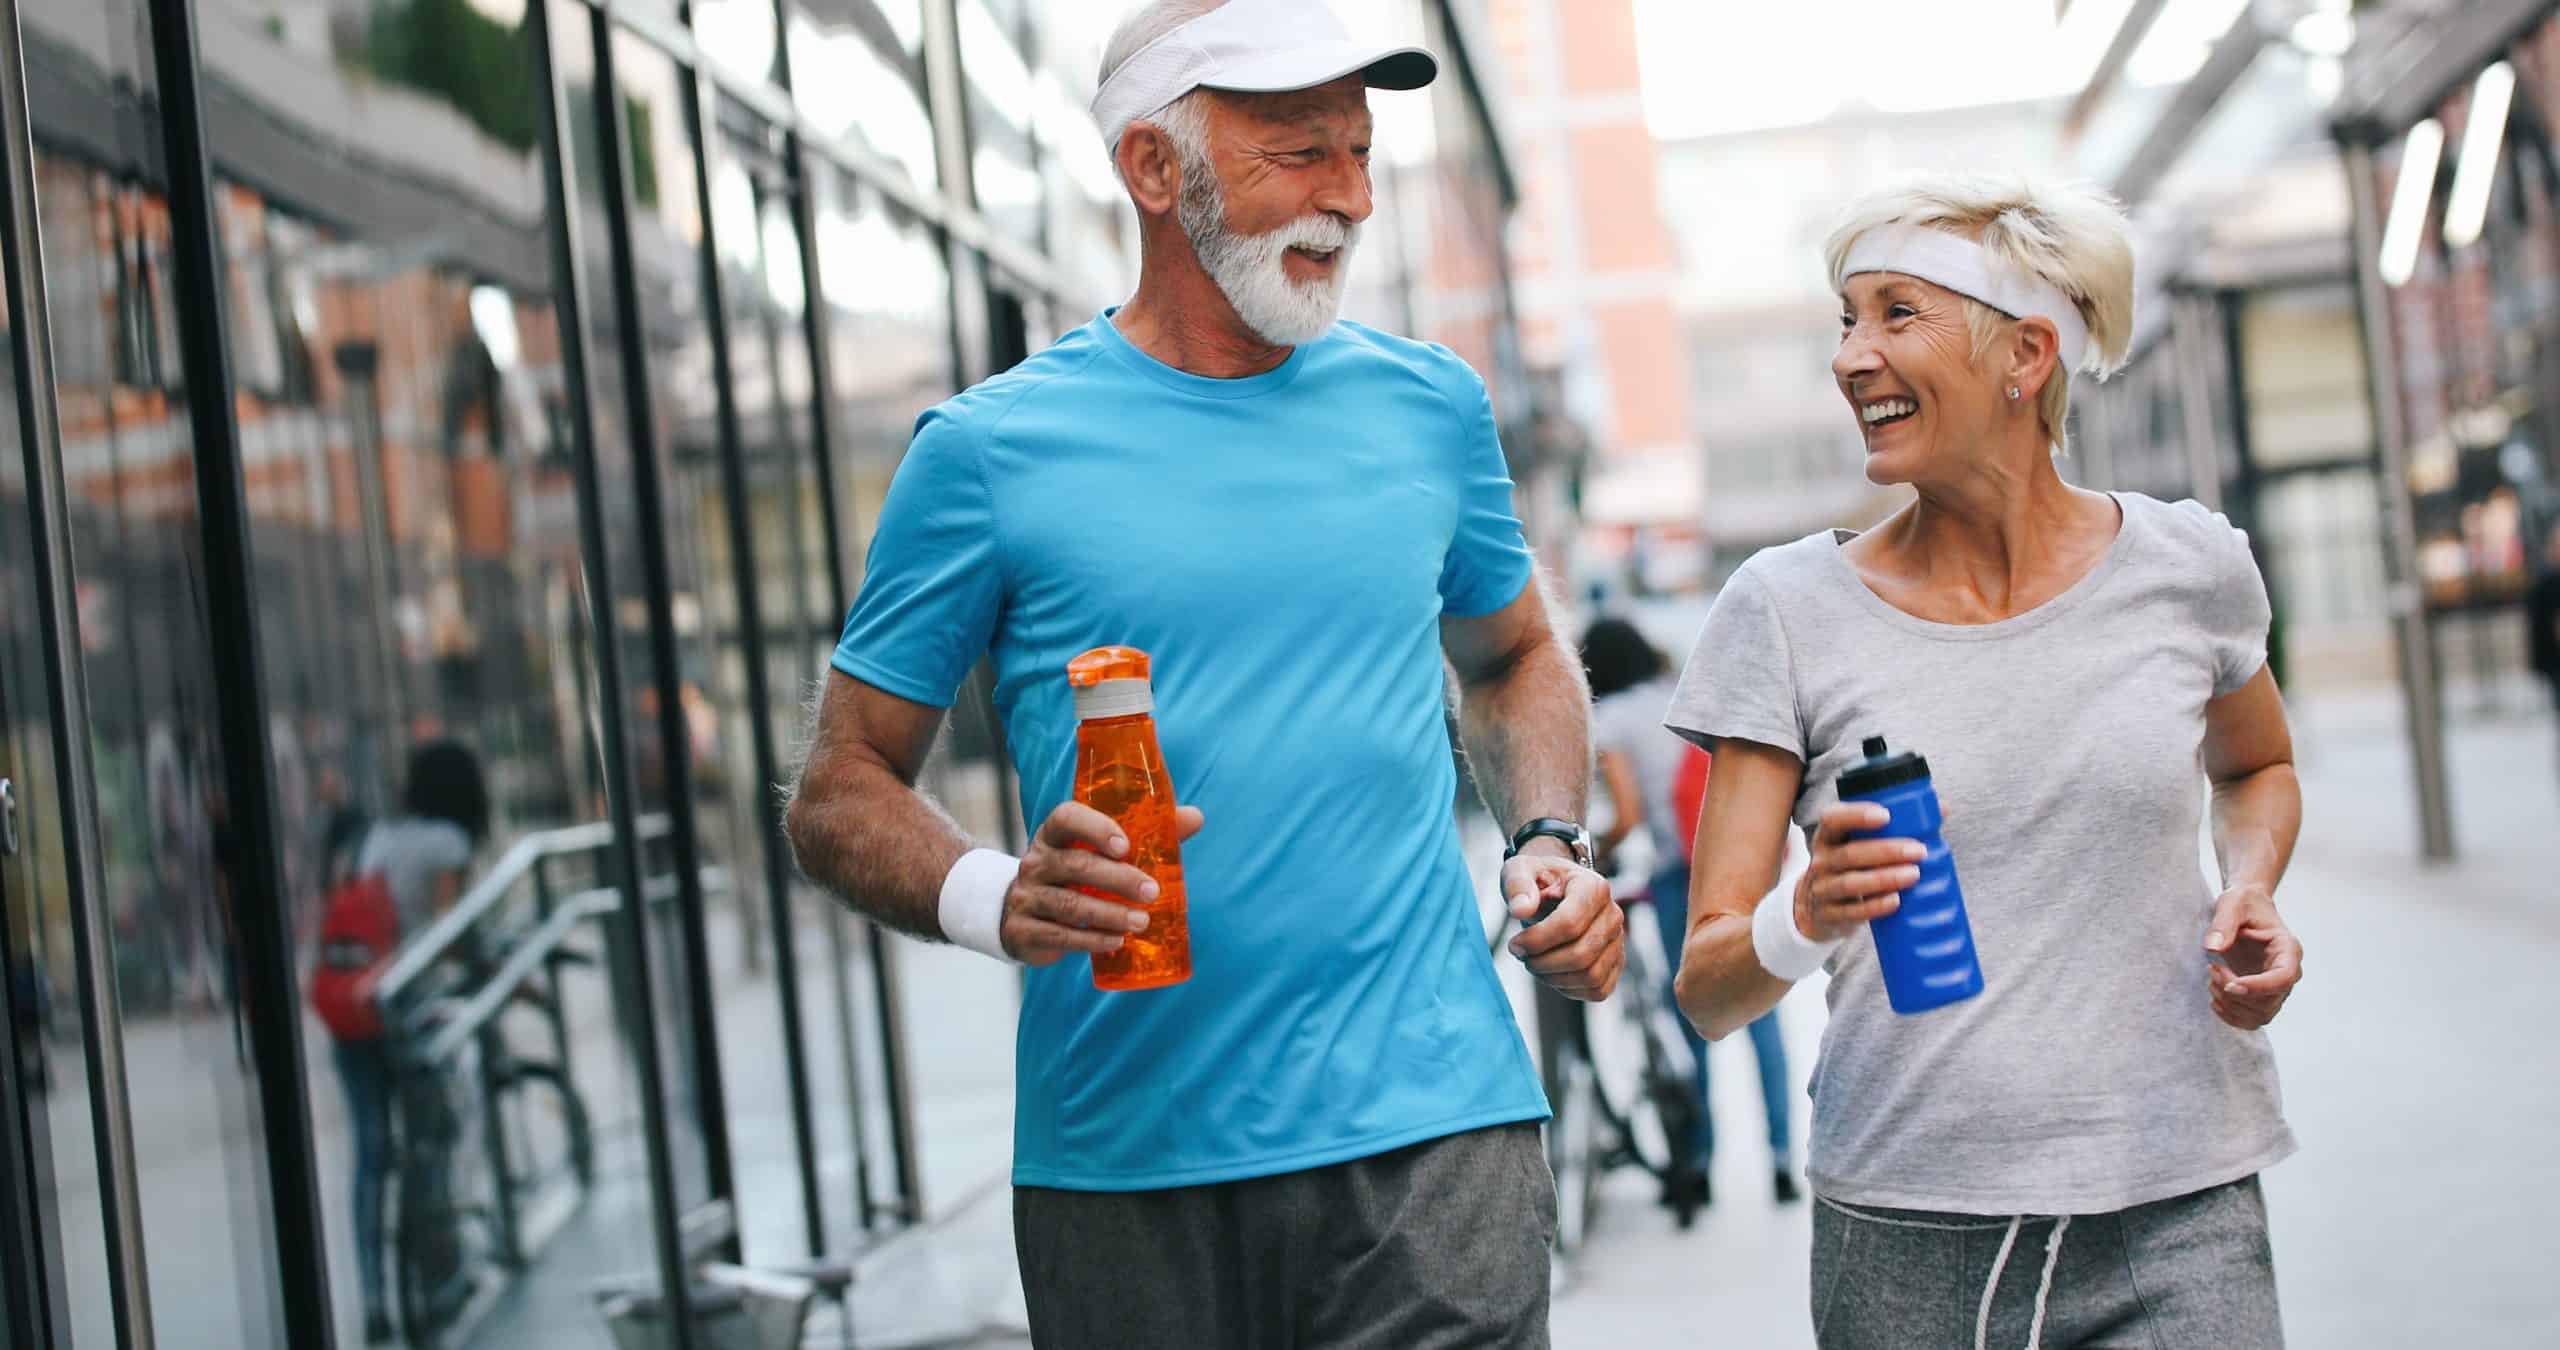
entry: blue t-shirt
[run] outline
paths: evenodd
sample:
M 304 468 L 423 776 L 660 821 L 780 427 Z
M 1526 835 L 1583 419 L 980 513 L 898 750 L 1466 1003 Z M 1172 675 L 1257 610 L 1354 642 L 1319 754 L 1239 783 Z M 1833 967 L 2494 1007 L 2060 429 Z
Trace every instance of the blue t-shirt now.
M 1205 810 L 1206 828 L 1183 846 L 1194 978 L 1161 991 L 1100 993 L 1081 956 L 1029 971 L 1017 1049 L 1016 1184 L 1087 1190 L 1154 1189 L 1274 1174 L 1358 1158 L 1474 1128 L 1544 1117 L 1545 1099 L 1493 967 L 1457 835 L 1439 620 L 1490 613 L 1517 599 L 1533 572 L 1485 387 L 1451 352 L 1343 323 L 1266 374 L 1222 381 L 1177 371 L 1129 344 L 1105 313 L 1037 356 L 925 413 L 895 477 L 834 666 L 900 698 L 946 707 L 980 653 L 992 652 L 996 700 L 1019 776 L 1025 818 L 1036 823 L 1070 795 L 1077 747 L 1066 663 L 1092 647 L 1126 643 L 1151 653 L 1159 738 L 1179 798 Z

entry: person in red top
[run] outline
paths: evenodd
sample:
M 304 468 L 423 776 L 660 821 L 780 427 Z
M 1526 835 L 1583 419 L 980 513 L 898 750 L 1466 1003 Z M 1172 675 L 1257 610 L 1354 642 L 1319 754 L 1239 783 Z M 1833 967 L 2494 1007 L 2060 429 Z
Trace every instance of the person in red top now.
M 2544 565 L 2527 592 L 2525 607 L 2528 626 L 2528 649 L 2531 667 L 2550 685 L 2556 711 L 2560 711 L 2560 522 L 2553 522 L 2546 539 Z
M 1650 845 L 1649 893 L 1673 976 L 1686 934 L 1692 851 L 1709 763 L 1708 753 L 1681 740 L 1661 724 L 1673 690 L 1669 662 L 1629 621 L 1602 617 L 1588 628 L 1581 647 L 1595 701 L 1592 724 L 1600 778 L 1613 807 L 1613 823 L 1594 840 L 1604 860 L 1641 833 Z M 1757 1063 L 1770 1144 L 1773 1193 L 1780 1204 L 1795 1203 L 1800 1193 L 1792 1169 L 1788 1063 L 1775 1009 L 1751 1021 L 1748 1032 Z M 1710 1101 L 1708 1044 L 1684 1017 L 1680 1024 L 1696 1059 L 1697 1121 L 1686 1174 L 1666 1183 L 1664 1201 L 1676 1208 L 1711 1203 L 1710 1167 L 1715 1141 Z

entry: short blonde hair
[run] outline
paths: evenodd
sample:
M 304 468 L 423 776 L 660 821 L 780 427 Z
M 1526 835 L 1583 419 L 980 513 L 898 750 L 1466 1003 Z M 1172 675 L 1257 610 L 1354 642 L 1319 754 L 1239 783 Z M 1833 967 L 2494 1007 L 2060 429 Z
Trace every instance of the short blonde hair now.
M 1862 198 L 1844 211 L 1825 245 L 1826 264 L 1836 290 L 1844 286 L 1847 256 L 1859 237 L 1876 228 L 1897 225 L 1937 228 L 1975 240 L 1998 262 L 2053 285 L 2072 299 L 2089 331 L 2089 349 L 2080 366 L 2102 380 L 2122 366 L 2133 334 L 2135 266 L 2129 224 L 2120 203 L 2102 189 L 2082 182 L 2046 181 L 2018 175 L 1943 174 L 1913 179 Z M 2040 418 L 2056 454 L 2065 449 L 2071 372 L 2058 366 L 2037 397 Z M 2014 319 L 1969 296 L 1965 304 L 1977 359 L 1988 351 Z

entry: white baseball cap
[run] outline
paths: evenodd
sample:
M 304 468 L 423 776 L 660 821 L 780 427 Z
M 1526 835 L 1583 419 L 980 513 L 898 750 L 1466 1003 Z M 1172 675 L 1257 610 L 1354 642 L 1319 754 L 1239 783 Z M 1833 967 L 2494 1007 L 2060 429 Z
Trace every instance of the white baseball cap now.
M 1360 72 L 1369 87 L 1406 91 L 1429 85 L 1439 72 L 1436 59 L 1425 48 L 1382 44 L 1355 38 L 1323 0 L 1233 0 L 1171 30 L 1130 56 L 1100 87 L 1091 106 L 1107 149 L 1115 152 L 1126 127 L 1198 87 L 1237 92 L 1284 92 L 1313 88 Z

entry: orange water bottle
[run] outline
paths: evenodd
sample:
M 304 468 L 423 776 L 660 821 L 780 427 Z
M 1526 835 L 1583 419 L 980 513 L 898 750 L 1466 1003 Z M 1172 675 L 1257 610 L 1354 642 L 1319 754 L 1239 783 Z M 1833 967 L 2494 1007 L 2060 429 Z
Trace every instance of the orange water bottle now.
M 1142 932 L 1128 934 L 1119 950 L 1091 957 L 1096 987 L 1116 991 L 1149 989 L 1185 982 L 1192 974 L 1174 789 L 1162 757 L 1154 721 L 1149 655 L 1131 647 L 1113 646 L 1086 651 L 1069 662 L 1068 674 L 1079 722 L 1074 798 L 1115 819 L 1130 842 L 1126 860 L 1157 882 L 1158 898 L 1144 908 L 1150 925 Z M 1134 903 L 1121 896 L 1088 891 L 1119 903 Z

